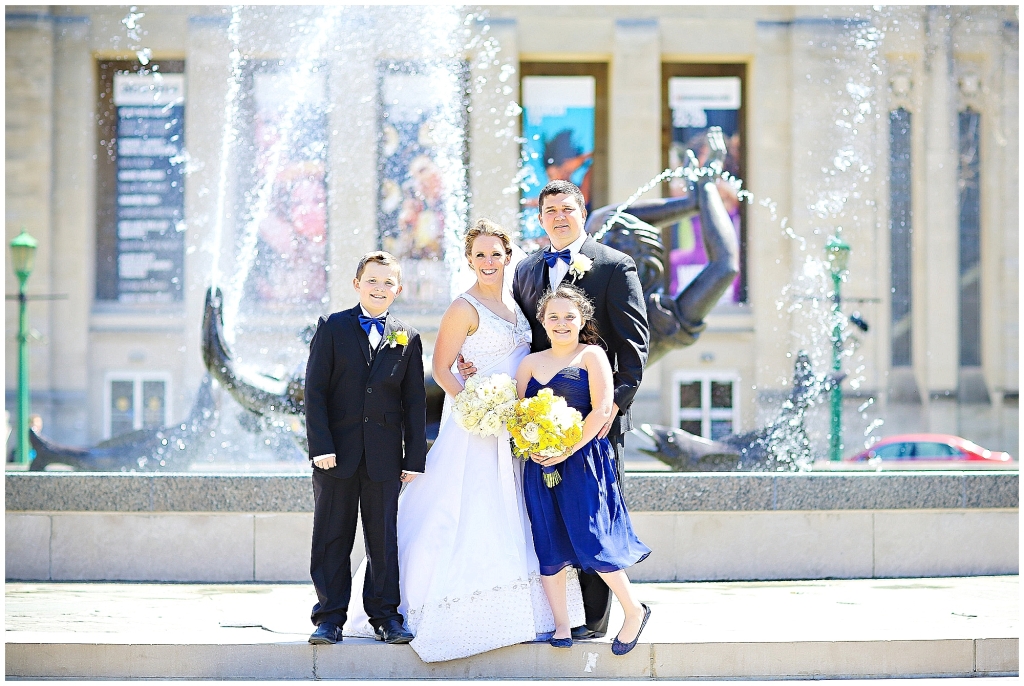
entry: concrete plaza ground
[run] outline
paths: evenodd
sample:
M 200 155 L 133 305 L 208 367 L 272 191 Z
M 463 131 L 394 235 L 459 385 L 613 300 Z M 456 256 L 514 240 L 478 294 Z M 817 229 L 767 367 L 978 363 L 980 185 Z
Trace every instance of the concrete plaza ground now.
M 579 642 L 570 650 L 556 650 L 543 643 L 519 645 L 453 662 L 424 665 L 409 646 L 388 646 L 365 639 L 347 639 L 338 646 L 312 647 L 305 641 L 312 628 L 307 615 L 316 597 L 309 584 L 11 583 L 5 584 L 6 674 L 8 678 L 349 679 L 482 678 L 529 679 L 578 678 L 617 679 L 811 678 L 1005 675 L 1018 673 L 1018 576 L 991 577 L 638 584 L 638 594 L 654 611 L 638 647 L 627 657 L 612 657 L 608 640 Z M 616 604 L 611 622 L 615 628 L 622 620 Z

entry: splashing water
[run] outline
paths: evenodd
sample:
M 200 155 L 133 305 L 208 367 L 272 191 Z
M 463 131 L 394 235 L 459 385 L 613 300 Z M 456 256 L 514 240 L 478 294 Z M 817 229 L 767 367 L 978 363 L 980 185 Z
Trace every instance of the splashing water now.
M 239 29 L 241 21 L 241 6 L 233 6 L 231 10 L 231 18 L 228 28 L 228 37 L 232 47 L 229 55 L 231 71 L 225 96 L 224 119 L 221 141 L 220 166 L 218 180 L 216 206 L 211 242 L 213 246 L 213 256 L 211 272 L 211 286 L 217 289 L 221 284 L 221 267 L 220 263 L 225 220 L 228 179 L 232 146 L 236 143 L 238 133 L 236 120 L 238 109 L 238 97 L 242 82 L 240 40 Z M 229 343 L 233 342 L 234 327 L 225 330 Z
M 290 93 L 278 132 L 278 137 L 272 145 L 257 188 L 252 194 L 253 200 L 249 210 L 249 218 L 242 231 L 238 253 L 238 264 L 225 292 L 224 310 L 225 328 L 231 330 L 236 322 L 245 284 L 257 256 L 256 246 L 259 228 L 268 215 L 275 182 L 282 165 L 282 159 L 292 140 L 295 119 L 302 100 L 299 93 L 310 86 L 314 72 L 313 64 L 320 54 L 341 11 L 341 7 L 328 7 L 322 15 L 315 19 L 311 35 L 304 44 L 297 58 L 298 66 L 292 74 Z

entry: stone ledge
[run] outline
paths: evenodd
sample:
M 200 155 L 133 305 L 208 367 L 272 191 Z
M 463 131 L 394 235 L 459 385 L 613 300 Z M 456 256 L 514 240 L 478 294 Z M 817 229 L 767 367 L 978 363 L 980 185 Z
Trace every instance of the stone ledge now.
M 303 642 L 238 645 L 211 644 L 141 645 L 82 643 L 7 642 L 5 675 L 16 678 L 211 679 L 509 679 L 692 679 L 797 678 L 968 677 L 1018 673 L 1015 651 L 1019 639 L 1000 639 L 1008 653 L 995 672 L 973 665 L 977 639 L 642 644 L 626 657 L 613 657 L 607 644 L 579 643 L 565 651 L 555 651 L 545 644 L 521 644 L 465 659 L 429 664 L 422 663 L 409 646 L 386 646 L 371 641 L 346 639 L 340 646 L 311 646 Z
M 627 474 L 625 481 L 625 497 L 632 512 L 866 510 L 1018 508 L 1019 474 L 1002 472 L 920 472 L 916 473 L 859 473 Z M 313 501 L 309 475 L 216 475 L 112 473 L 108 474 L 9 472 L 5 480 L 6 511 L 161 512 L 312 512 Z

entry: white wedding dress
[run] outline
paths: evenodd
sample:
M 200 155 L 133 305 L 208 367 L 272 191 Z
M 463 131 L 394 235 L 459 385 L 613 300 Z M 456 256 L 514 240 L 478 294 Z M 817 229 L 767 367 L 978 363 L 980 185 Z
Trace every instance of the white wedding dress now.
M 554 621 L 540 581 L 539 568 L 522 491 L 523 462 L 512 455 L 507 431 L 497 438 L 472 435 L 450 420 L 451 398 L 446 398 L 439 434 L 427 456 L 425 472 L 406 487 L 399 500 L 398 529 L 401 593 L 400 611 L 415 638 L 410 645 L 425 663 L 456 659 L 523 642 L 554 631 Z M 462 346 L 463 357 L 476 365 L 479 377 L 504 372 L 514 378 L 518 365 L 529 352 L 531 336 L 529 322 L 517 306 L 515 325 L 496 315 L 467 293 L 461 296 L 478 310 L 480 325 Z M 373 636 L 362 607 L 361 590 L 354 587 L 344 634 Z M 567 587 L 571 625 L 578 626 L 585 622 L 582 599 L 575 571 L 570 569 Z M 355 574 L 354 584 L 363 578 L 362 569 Z

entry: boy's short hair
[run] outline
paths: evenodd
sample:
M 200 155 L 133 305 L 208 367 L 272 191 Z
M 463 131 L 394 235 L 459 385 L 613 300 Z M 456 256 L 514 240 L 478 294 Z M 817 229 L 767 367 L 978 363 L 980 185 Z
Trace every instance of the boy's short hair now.
M 401 284 L 402 278 L 402 272 L 401 265 L 397 258 L 389 252 L 383 251 L 373 251 L 363 255 L 358 264 L 355 279 L 360 280 L 366 264 L 372 262 L 387 266 L 394 267 L 397 273 L 399 284 Z

